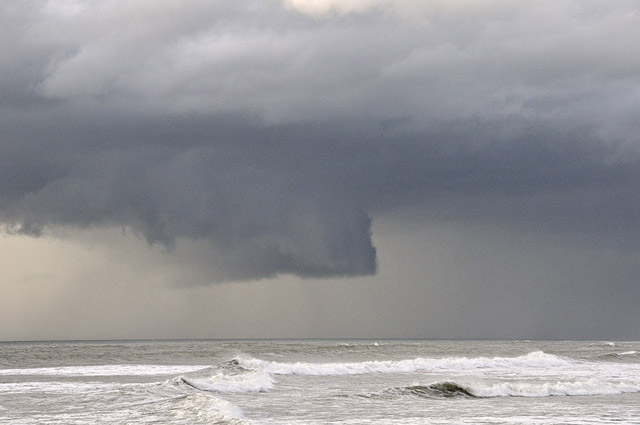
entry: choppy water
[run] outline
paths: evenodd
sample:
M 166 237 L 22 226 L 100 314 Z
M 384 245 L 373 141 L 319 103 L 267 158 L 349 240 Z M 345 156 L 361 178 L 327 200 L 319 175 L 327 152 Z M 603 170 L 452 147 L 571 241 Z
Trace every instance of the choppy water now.
M 100 342 L 0 343 L 0 423 L 13 424 L 138 424 L 483 424 L 640 424 L 640 342 L 448 341 L 384 341 L 148 341 Z

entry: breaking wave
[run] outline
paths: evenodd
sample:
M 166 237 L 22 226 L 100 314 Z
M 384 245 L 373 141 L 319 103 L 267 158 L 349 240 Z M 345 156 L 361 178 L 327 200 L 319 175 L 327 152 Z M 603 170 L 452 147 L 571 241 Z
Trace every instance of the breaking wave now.
M 225 400 L 196 393 L 174 398 L 149 406 L 153 409 L 159 409 L 166 412 L 168 417 L 172 419 L 172 423 L 209 424 L 221 424 L 236 425 L 245 424 L 244 415 L 241 409 L 235 405 Z
M 617 352 L 603 354 L 597 357 L 600 359 L 606 361 L 627 362 L 631 361 L 635 361 L 640 357 L 640 353 L 637 351 L 627 351 L 623 352 L 615 353 Z
M 614 342 L 602 341 L 598 342 L 595 342 L 588 345 L 591 347 L 605 346 L 608 347 L 615 347 L 616 345 Z
M 402 395 L 411 395 L 420 397 L 435 398 L 471 397 L 475 397 L 468 389 L 454 382 L 444 381 L 442 382 L 438 382 L 428 385 L 414 385 L 401 388 L 395 388 L 386 392 L 393 393 L 398 393 Z
M 409 360 L 389 361 L 371 361 L 347 363 L 283 363 L 252 358 L 235 358 L 237 364 L 246 369 L 262 371 L 277 375 L 313 375 L 317 376 L 348 375 L 379 373 L 412 373 L 418 371 L 429 371 L 474 370 L 478 369 L 559 367 L 571 365 L 570 361 L 557 356 L 538 351 L 517 357 L 500 357 L 488 358 L 484 357 L 472 358 L 461 357 L 445 358 L 418 358 Z
M 621 380 L 617 372 L 622 363 L 616 364 L 575 360 L 545 353 L 540 350 L 522 356 L 510 357 L 475 357 L 420 358 L 401 360 L 371 361 L 336 363 L 280 362 L 263 360 L 250 357 L 237 357 L 224 363 L 213 369 L 199 370 L 173 379 L 172 384 L 193 390 L 212 393 L 247 393 L 268 392 L 275 388 L 277 375 L 334 376 L 393 373 L 398 374 L 424 372 L 448 376 L 448 380 L 436 382 L 427 385 L 419 384 L 388 389 L 377 395 L 410 396 L 432 398 L 446 398 L 467 397 L 480 398 L 614 395 L 640 392 L 640 380 Z M 476 381 L 464 382 L 477 372 L 483 377 Z M 615 354 L 617 356 L 636 356 L 636 352 L 629 351 Z
M 235 375 L 222 374 L 218 374 L 205 378 L 191 378 L 183 377 L 177 378 L 183 383 L 198 390 L 210 392 L 232 393 L 264 392 L 273 389 L 275 381 L 272 375 L 264 372 L 249 372 Z
M 92 366 L 71 366 L 53 367 L 10 369 L 0 369 L 0 375 L 8 376 L 15 375 L 63 376 L 129 376 L 152 375 L 172 375 L 197 371 L 209 368 L 209 366 L 197 365 L 196 366 L 190 365 L 96 365 Z
M 144 394 L 146 399 L 136 405 L 134 411 L 144 418 L 144 423 L 152 423 L 201 424 L 230 424 L 238 425 L 247 423 L 244 419 L 244 413 L 239 407 L 228 401 L 208 393 L 196 391 L 190 386 L 186 385 L 178 377 L 159 385 L 146 386 L 147 390 Z M 126 423 L 122 420 L 114 420 L 110 423 Z M 136 399 L 135 395 L 131 395 L 130 399 Z M 170 421 L 165 420 L 170 417 Z
M 622 382 L 613 383 L 591 379 L 580 381 L 567 381 L 532 383 L 505 382 L 492 384 L 463 384 L 446 381 L 425 385 L 416 385 L 388 390 L 387 392 L 421 397 L 434 398 L 469 397 L 484 398 L 509 397 L 540 397 L 563 396 L 582 396 L 615 395 L 626 393 L 640 393 L 640 383 Z

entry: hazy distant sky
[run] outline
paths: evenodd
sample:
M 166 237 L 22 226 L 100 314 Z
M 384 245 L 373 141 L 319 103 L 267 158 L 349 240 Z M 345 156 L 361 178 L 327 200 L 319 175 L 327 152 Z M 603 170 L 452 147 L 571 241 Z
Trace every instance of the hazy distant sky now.
M 0 339 L 135 338 L 350 337 L 640 339 L 640 3 L 636 1 L 422 0 L 21 0 L 0 3 Z

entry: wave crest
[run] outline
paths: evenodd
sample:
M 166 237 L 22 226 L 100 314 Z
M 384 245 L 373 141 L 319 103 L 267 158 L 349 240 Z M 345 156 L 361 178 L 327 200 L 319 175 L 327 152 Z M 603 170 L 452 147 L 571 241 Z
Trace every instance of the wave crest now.
M 581 396 L 614 395 L 625 393 L 633 393 L 640 392 L 640 383 L 610 382 L 602 381 L 595 379 L 588 379 L 590 380 L 565 381 L 538 383 L 503 383 L 486 386 L 470 386 L 470 392 L 478 397 L 539 397 L 562 396 Z
M 634 362 L 640 357 L 640 353 L 637 351 L 627 351 L 623 352 L 617 352 L 603 354 L 596 357 L 604 361 L 617 362 Z
M 389 361 L 371 361 L 347 363 L 283 363 L 252 358 L 236 358 L 237 364 L 246 369 L 262 371 L 277 375 L 310 375 L 321 376 L 367 374 L 378 373 L 412 373 L 418 371 L 449 371 L 483 369 L 558 367 L 570 365 L 569 361 L 557 356 L 538 351 L 517 357 L 500 357 L 488 358 L 484 357 L 472 358 L 463 357 L 443 358 L 419 358 L 407 360 Z
M 471 384 L 464 384 L 448 381 L 437 382 L 427 385 L 416 385 L 388 390 L 387 392 L 429 398 L 473 397 L 482 398 L 513 397 L 533 397 L 570 396 L 584 396 L 615 395 L 625 393 L 635 393 L 640 392 L 640 383 L 622 382 L 607 382 L 594 379 L 587 380 L 532 383 L 528 382 L 507 382 L 492 384 L 477 383 Z
M 418 396 L 419 397 L 436 398 L 475 397 L 468 389 L 454 382 L 446 381 L 441 382 L 437 382 L 429 385 L 414 385 L 398 389 L 394 389 L 394 392 L 400 392 L 401 394 Z
M 201 391 L 225 393 L 265 392 L 274 388 L 275 380 L 271 374 L 263 372 L 249 372 L 235 375 L 222 374 L 218 374 L 205 378 L 194 378 L 180 377 L 179 380 L 183 383 L 191 387 Z
M 160 375 L 174 375 L 178 373 L 187 373 L 209 369 L 209 366 L 201 365 L 147 365 L 123 364 L 121 365 L 106 365 L 72 366 L 47 367 L 35 368 L 5 369 L 0 369 L 0 376 L 24 375 L 45 376 L 63 376 L 67 377 L 76 376 L 117 376 Z

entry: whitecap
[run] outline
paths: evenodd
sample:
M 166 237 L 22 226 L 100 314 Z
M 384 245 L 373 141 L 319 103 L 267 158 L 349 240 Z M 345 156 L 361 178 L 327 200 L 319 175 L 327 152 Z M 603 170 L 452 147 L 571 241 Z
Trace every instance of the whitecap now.
M 232 375 L 222 373 L 213 375 L 207 378 L 194 378 L 180 377 L 179 379 L 186 384 L 201 391 L 229 393 L 265 392 L 274 388 L 275 380 L 271 374 L 264 372 L 258 372 L 254 371 L 240 374 Z
M 52 367 L 34 368 L 0 369 L 0 375 L 8 376 L 15 375 L 65 376 L 130 376 L 153 375 L 173 375 L 201 370 L 208 368 L 210 366 L 196 365 L 128 365 L 105 365 L 83 366 L 72 366 Z
M 430 398 L 469 397 L 487 398 L 510 397 L 525 397 L 580 396 L 615 395 L 626 393 L 635 393 L 640 392 L 640 382 L 610 382 L 594 379 L 582 380 L 547 382 L 511 382 L 489 383 L 462 383 L 451 381 L 441 381 L 425 385 L 417 384 L 405 387 L 390 389 L 384 392 Z
M 464 387 L 473 395 L 479 397 L 539 397 L 562 396 L 584 396 L 607 395 L 615 395 L 625 393 L 633 393 L 640 392 L 640 382 L 610 382 L 593 379 L 587 380 L 565 381 L 535 383 L 525 382 L 520 383 L 514 382 L 506 382 L 488 385 L 471 385 Z
M 440 358 L 421 358 L 393 361 L 370 361 L 346 363 L 306 363 L 302 362 L 290 363 L 285 363 L 249 358 L 236 358 L 237 363 L 247 369 L 258 370 L 277 375 L 313 375 L 317 376 L 369 374 L 376 373 L 412 373 L 418 371 L 439 371 L 488 369 L 540 368 L 559 367 L 571 365 L 570 361 L 554 355 L 539 351 L 516 357 L 498 357 L 490 358 L 484 357 L 472 358 L 462 357 Z

